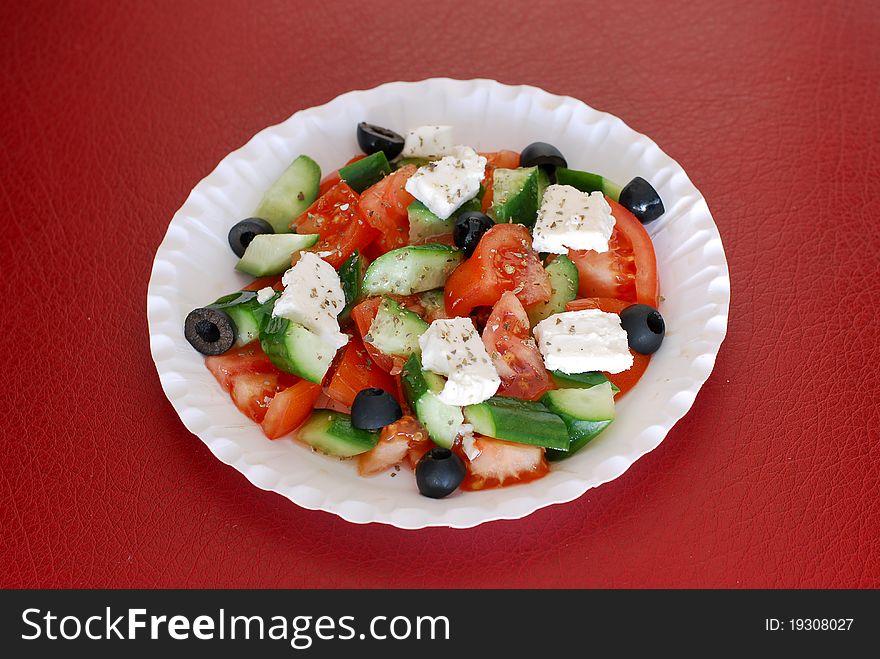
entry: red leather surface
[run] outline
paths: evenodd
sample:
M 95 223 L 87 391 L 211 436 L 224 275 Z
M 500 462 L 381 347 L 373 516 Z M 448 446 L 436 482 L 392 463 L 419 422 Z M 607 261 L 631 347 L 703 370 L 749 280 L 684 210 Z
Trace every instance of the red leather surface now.
M 880 164 L 880 5 L 875 2 L 727 2 L 712 0 L 681 8 L 665 2 L 588 3 L 564 2 L 446 3 L 344 3 L 325 0 L 319 3 L 177 3 L 33 2 L 0 4 L 0 173 L 3 389 L 0 458 L 0 586 L 328 586 L 571 586 L 880 587 L 880 338 L 880 234 L 878 180 Z M 144 299 L 153 256 L 174 210 L 222 157 L 263 127 L 352 88 L 439 75 L 494 78 L 582 98 L 648 134 L 683 165 L 709 202 L 727 248 L 733 287 L 730 330 L 712 376 L 689 413 L 660 446 L 621 477 L 570 504 L 470 530 L 406 532 L 378 525 L 354 526 L 326 513 L 306 511 L 251 486 L 185 430 L 161 392 L 148 349 Z

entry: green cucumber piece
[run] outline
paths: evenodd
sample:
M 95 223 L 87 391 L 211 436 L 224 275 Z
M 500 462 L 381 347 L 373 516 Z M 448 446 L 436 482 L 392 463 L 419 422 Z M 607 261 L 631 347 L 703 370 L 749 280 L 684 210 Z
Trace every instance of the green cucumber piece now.
M 608 382 L 611 386 L 612 390 L 615 394 L 619 392 L 619 388 L 611 382 L 602 372 L 596 371 L 588 372 L 577 374 L 567 374 L 557 370 L 550 372 L 552 379 L 558 388 L 562 389 L 571 388 L 590 388 Z
M 422 202 L 415 200 L 407 209 L 409 224 L 409 243 L 414 244 L 422 243 L 444 235 L 448 235 L 452 233 L 457 219 L 462 213 L 470 211 L 480 211 L 482 202 L 479 195 L 467 201 L 448 218 L 444 221 L 430 211 Z
M 319 234 L 303 234 L 281 233 L 279 234 L 264 234 L 255 236 L 246 249 L 244 254 L 235 267 L 236 270 L 258 277 L 277 275 L 282 274 L 291 267 L 291 258 L 293 254 L 313 246 L 318 240 Z
M 579 280 L 578 270 L 574 263 L 565 255 L 560 255 L 544 268 L 549 276 L 552 293 L 550 299 L 546 302 L 535 304 L 526 309 L 532 326 L 554 314 L 564 312 L 567 303 L 575 299 L 577 295 Z
M 324 409 L 319 409 L 314 411 L 297 432 L 297 438 L 319 451 L 331 455 L 344 458 L 354 456 L 371 450 L 378 443 L 379 433 L 367 431 L 353 427 L 351 423 L 351 418 L 348 414 Z
M 263 350 L 275 366 L 281 370 L 298 376 L 316 384 L 321 384 L 335 356 L 336 350 L 320 337 L 303 326 L 282 317 L 272 317 L 260 333 L 260 341 Z
M 383 354 L 407 356 L 414 354 L 420 354 L 419 338 L 428 328 L 428 324 L 414 312 L 404 308 L 394 300 L 386 297 L 381 302 L 367 334 L 364 338 L 365 342 L 370 343 Z
M 254 216 L 264 219 L 272 225 L 276 234 L 290 233 L 289 224 L 312 204 L 317 199 L 321 177 L 321 171 L 319 165 L 307 155 L 300 155 L 292 163 L 270 187 L 257 207 Z
M 451 448 L 464 420 L 461 408 L 444 403 L 436 396 L 442 389 L 445 383 L 442 377 L 427 371 L 423 371 L 419 355 L 413 354 L 402 368 L 401 379 L 404 396 L 433 441 L 441 447 Z
M 493 397 L 481 403 L 464 407 L 465 420 L 474 426 L 474 432 L 499 439 L 567 451 L 570 443 L 569 435 L 564 422 L 539 402 L 498 396 Z
M 601 192 L 615 201 L 619 200 L 621 186 L 600 175 L 592 173 L 564 168 L 556 168 L 556 182 L 560 185 L 568 185 L 574 187 L 583 192 L 592 192 L 597 191 Z
M 237 339 L 234 346 L 242 346 L 258 338 L 260 329 L 261 319 L 257 312 L 261 306 L 257 299 L 257 293 L 253 291 L 239 291 L 220 298 L 208 307 L 223 310 L 228 314 L 236 328 Z
M 366 259 L 356 250 L 339 268 L 339 277 L 345 300 L 345 305 L 342 311 L 337 315 L 340 323 L 346 322 L 350 317 L 351 310 L 363 299 L 362 288 L 363 279 L 366 269 Z
M 339 169 L 339 175 L 353 190 L 359 194 L 392 172 L 385 153 L 379 151 Z
M 391 166 L 395 171 L 411 164 L 419 168 L 431 162 L 431 159 L 423 157 L 403 157 L 397 159 L 391 163 Z
M 544 170 L 538 167 L 510 169 L 499 168 L 494 171 L 493 194 L 493 201 L 490 213 L 497 223 L 518 223 L 530 228 L 534 227 L 544 191 L 549 183 L 548 175 Z
M 445 318 L 447 315 L 445 305 L 444 289 L 434 289 L 432 290 L 423 292 L 419 294 L 419 302 L 425 308 L 425 317 Z
M 364 280 L 363 288 L 365 296 L 376 296 L 389 294 L 410 295 L 444 286 L 447 278 L 463 259 L 463 253 L 459 250 L 443 244 L 429 244 L 399 248 L 378 257 L 367 269 Z
M 615 419 L 614 394 L 610 382 L 606 382 L 587 388 L 558 389 L 546 393 L 541 400 L 551 411 L 559 416 L 565 424 L 570 440 L 570 444 L 567 451 L 546 451 L 549 460 L 558 460 L 573 455 L 603 431 Z

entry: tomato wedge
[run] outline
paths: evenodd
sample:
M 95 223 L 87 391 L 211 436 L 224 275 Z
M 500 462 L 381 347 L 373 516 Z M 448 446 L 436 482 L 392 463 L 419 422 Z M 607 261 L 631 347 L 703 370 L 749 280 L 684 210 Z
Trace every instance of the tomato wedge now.
M 383 389 L 396 397 L 398 396 L 397 385 L 393 377 L 376 365 L 359 337 L 355 336 L 351 338 L 343 350 L 342 355 L 330 380 L 326 393 L 333 399 L 350 408 L 355 397 L 362 389 L 373 387 Z
M 569 256 L 576 265 L 579 275 L 579 296 L 587 298 L 612 298 L 633 303 L 638 302 L 658 307 L 659 287 L 655 253 L 651 239 L 644 227 L 630 212 L 611 199 L 606 197 L 616 221 L 607 252 L 599 253 L 589 250 L 569 250 Z
M 379 248 L 372 252 L 377 256 L 408 244 L 409 240 L 409 225 L 407 207 L 416 199 L 405 188 L 406 181 L 416 172 L 415 165 L 407 165 L 380 180 L 361 194 L 359 207 L 361 214 L 368 224 L 380 233 L 373 244 Z
M 546 475 L 549 471 L 549 466 L 544 456 L 544 449 L 537 446 L 509 442 L 477 435 L 473 444 L 480 453 L 473 461 L 464 458 L 467 469 L 467 473 L 461 485 L 462 490 L 470 491 L 502 487 L 533 481 Z
M 505 291 L 512 291 L 524 305 L 547 301 L 552 291 L 548 276 L 536 251 L 532 248 L 531 237 L 527 228 L 518 224 L 498 224 L 484 234 L 472 256 L 459 265 L 450 276 L 445 287 L 445 304 L 447 312 L 452 316 L 467 316 L 477 306 L 493 306 Z
M 371 476 L 381 473 L 405 460 L 412 465 L 427 451 L 431 444 L 427 432 L 416 419 L 411 416 L 405 416 L 397 421 L 383 428 L 376 446 L 369 451 L 358 456 L 358 473 L 362 476 Z
M 486 213 L 492 204 L 493 196 L 494 170 L 498 168 L 513 169 L 519 167 L 520 159 L 520 153 L 508 150 L 502 150 L 495 152 L 490 152 L 480 153 L 488 160 L 482 185 L 484 189 L 484 195 L 482 199 L 482 212 Z
M 531 400 L 539 399 L 546 391 L 554 388 L 551 378 L 544 365 L 543 359 L 532 336 L 528 316 L 518 298 L 511 291 L 506 291 L 495 305 L 485 325 L 482 336 L 483 341 L 501 379 L 501 386 L 497 394 Z
M 292 386 L 276 394 L 269 405 L 261 425 L 266 436 L 270 439 L 277 439 L 291 432 L 303 423 L 308 417 L 322 391 L 321 386 L 305 380 L 301 380 Z
M 298 377 L 282 372 L 276 368 L 262 350 L 259 341 L 254 341 L 240 348 L 233 348 L 222 355 L 206 357 L 205 362 L 206 366 L 215 378 L 230 394 L 234 403 L 239 410 L 257 423 L 261 423 L 274 396 L 299 381 Z
M 614 374 L 605 373 L 606 377 L 621 390 L 614 397 L 619 398 L 634 387 L 644 373 L 650 361 L 651 356 L 637 353 L 631 350 L 634 360 L 633 366 L 626 371 Z M 575 311 L 587 309 L 599 309 L 606 312 L 619 314 L 623 309 L 634 303 L 611 298 L 587 298 L 574 300 L 566 305 L 566 311 Z
M 358 211 L 358 196 L 345 182 L 338 182 L 291 223 L 291 228 L 302 234 L 317 233 L 320 237 L 318 243 L 308 250 L 316 253 L 337 269 L 354 251 L 365 248 L 377 235 L 377 231 L 365 223 Z

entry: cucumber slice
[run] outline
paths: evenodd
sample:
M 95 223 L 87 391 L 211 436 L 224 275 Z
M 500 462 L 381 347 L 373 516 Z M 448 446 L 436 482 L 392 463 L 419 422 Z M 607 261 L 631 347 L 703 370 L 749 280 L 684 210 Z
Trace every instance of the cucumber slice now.
M 446 220 L 441 219 L 433 213 L 421 202 L 416 199 L 407 209 L 409 224 L 409 243 L 414 244 L 423 243 L 444 235 L 448 235 L 452 233 L 457 218 L 464 212 L 481 210 L 481 203 L 480 195 L 467 201 Z
M 384 151 L 379 151 L 339 169 L 340 178 L 348 184 L 353 190 L 359 194 L 392 172 Z
M 588 388 L 608 382 L 611 386 L 612 390 L 615 394 L 620 391 L 618 387 L 612 383 L 608 379 L 602 372 L 596 371 L 588 372 L 577 374 L 566 374 L 557 370 L 550 371 L 551 377 L 557 387 L 561 389 L 572 388 Z
M 409 295 L 444 286 L 449 275 L 463 259 L 463 254 L 460 250 L 441 244 L 422 245 L 405 247 L 393 250 L 377 258 L 368 268 L 365 275 L 363 287 L 365 296 L 373 296 L 390 294 Z
M 261 306 L 257 300 L 257 294 L 253 291 L 240 291 L 222 297 L 208 307 L 223 310 L 228 314 L 236 328 L 236 338 L 235 346 L 242 346 L 258 338 L 259 334 L 261 319 L 258 315 L 258 310 Z
M 260 333 L 260 341 L 263 350 L 275 366 L 281 370 L 298 376 L 309 381 L 320 385 L 334 358 L 336 350 L 320 337 L 303 326 L 284 318 L 272 317 Z
M 306 155 L 301 155 L 287 168 L 268 190 L 257 207 L 254 216 L 264 219 L 272 225 L 276 234 L 290 232 L 289 224 L 317 199 L 321 176 L 321 170 L 317 163 Z
M 493 195 L 493 201 L 490 213 L 497 223 L 506 223 L 510 222 L 522 224 L 529 228 L 533 227 L 537 218 L 537 212 L 540 206 L 544 191 L 549 184 L 549 179 L 547 173 L 539 167 L 527 167 L 529 168 L 506 169 L 502 168 L 494 170 Z
M 292 254 L 313 246 L 318 240 L 319 234 L 303 234 L 282 233 L 278 234 L 264 234 L 255 236 L 246 249 L 244 254 L 235 267 L 239 271 L 258 277 L 269 276 L 281 274 L 290 268 Z
M 389 298 L 384 298 L 380 304 L 375 317 L 364 340 L 370 343 L 383 354 L 407 356 L 414 354 L 420 354 L 419 338 L 428 328 L 428 324 L 415 313 L 402 307 L 395 301 Z
M 541 321 L 556 313 L 564 312 L 567 303 L 576 298 L 578 289 L 579 279 L 577 267 L 566 255 L 561 255 L 546 266 L 545 270 L 549 276 L 552 293 L 548 301 L 530 306 L 527 311 L 532 327 Z
M 437 396 L 445 384 L 443 378 L 435 374 L 423 371 L 419 357 L 413 354 L 405 364 L 401 373 L 402 388 L 407 402 L 416 414 L 417 418 L 425 427 L 433 441 L 441 447 L 451 448 L 464 420 L 461 408 L 443 403 Z
M 338 316 L 340 323 L 346 322 L 350 317 L 351 310 L 363 299 L 362 290 L 362 283 L 366 268 L 366 259 L 356 250 L 339 268 L 340 283 L 345 297 L 345 306 Z
M 587 388 L 558 389 L 546 393 L 541 400 L 549 409 L 560 417 L 566 426 L 570 440 L 568 451 L 546 451 L 547 459 L 558 460 L 572 455 L 582 448 L 604 430 L 615 419 L 614 394 L 610 382 L 606 382 Z
M 474 426 L 474 432 L 499 439 L 567 451 L 570 443 L 568 431 L 564 422 L 539 402 L 496 396 L 476 405 L 465 406 L 464 413 L 466 421 Z
M 425 316 L 439 318 L 447 317 L 445 306 L 444 289 L 434 289 L 419 294 L 419 301 L 425 310 Z
M 379 432 L 371 432 L 353 427 L 351 423 L 351 417 L 344 413 L 323 409 L 318 409 L 313 412 L 309 418 L 297 431 L 297 438 L 321 452 L 338 457 L 350 457 L 369 451 L 377 444 Z
M 556 168 L 556 183 L 562 185 L 568 185 L 574 187 L 583 192 L 590 192 L 599 191 L 617 202 L 621 191 L 621 186 L 597 174 L 565 168 Z

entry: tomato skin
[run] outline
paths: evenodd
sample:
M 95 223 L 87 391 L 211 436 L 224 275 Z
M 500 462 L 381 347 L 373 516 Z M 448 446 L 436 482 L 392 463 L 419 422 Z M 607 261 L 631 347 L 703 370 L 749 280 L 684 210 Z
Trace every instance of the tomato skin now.
M 538 400 L 545 392 L 554 388 L 550 375 L 544 365 L 543 359 L 531 334 L 529 319 L 523 306 L 512 292 L 506 291 L 495 305 L 485 325 L 482 337 L 483 341 L 501 379 L 501 386 L 497 394 L 530 400 Z
M 205 365 L 215 378 L 230 394 L 234 403 L 239 410 L 257 423 L 261 423 L 274 396 L 299 381 L 297 377 L 278 370 L 261 349 L 259 341 L 254 341 L 240 348 L 233 348 L 222 355 L 206 357 Z
M 269 405 L 262 423 L 263 432 L 270 439 L 277 439 L 291 432 L 302 424 L 308 417 L 312 411 L 315 403 L 322 391 L 320 386 L 305 380 L 301 380 L 292 386 L 276 394 Z
M 416 172 L 415 165 L 407 165 L 380 180 L 361 194 L 359 208 L 364 220 L 379 233 L 373 244 L 377 247 L 376 252 L 380 255 L 397 248 L 407 245 L 409 241 L 409 225 L 407 207 L 416 199 L 405 188 L 406 181 Z
M 524 306 L 548 300 L 552 291 L 548 276 L 538 255 L 531 245 L 531 237 L 527 228 L 518 224 L 497 224 L 484 234 L 472 256 L 460 264 L 452 273 L 447 281 L 444 294 L 446 310 L 452 316 L 467 316 L 477 306 L 494 306 L 504 291 L 513 291 Z
M 481 454 L 471 461 L 457 448 L 467 467 L 467 473 L 461 485 L 461 490 L 472 491 L 502 487 L 535 481 L 549 473 L 549 466 L 544 456 L 544 451 L 541 447 L 504 441 L 483 436 L 476 435 L 474 444 Z
M 381 473 L 405 460 L 410 464 L 414 464 L 412 456 L 418 455 L 415 461 L 423 455 L 431 445 L 427 432 L 413 416 L 405 416 L 397 421 L 383 428 L 376 446 L 369 451 L 358 456 L 358 473 L 362 476 L 371 476 Z
M 382 297 L 372 297 L 364 300 L 352 309 L 351 316 L 357 328 L 362 340 L 369 332 L 370 327 L 377 314 Z M 379 351 L 370 343 L 365 341 L 363 344 L 374 363 L 381 369 L 389 373 L 395 374 L 395 360 L 391 356 L 385 355 Z M 398 373 L 402 367 L 402 362 L 396 370 Z
M 278 291 L 283 290 L 283 285 L 281 281 L 281 276 L 267 276 L 258 278 L 242 288 L 243 291 L 257 291 L 266 287 L 270 287 Z
M 479 154 L 487 158 L 487 165 L 482 185 L 484 189 L 484 195 L 482 199 L 482 212 L 486 213 L 492 204 L 493 196 L 494 170 L 498 168 L 513 169 L 519 167 L 520 161 L 520 153 L 508 150 L 502 150 L 495 152 L 486 152 Z
M 376 238 L 377 232 L 362 219 L 358 210 L 359 197 L 348 185 L 339 181 L 290 224 L 292 228 L 299 233 L 317 233 L 320 237 L 317 244 L 307 250 L 318 254 L 337 269 L 354 251 L 363 249 Z
M 355 397 L 362 389 L 373 387 L 383 389 L 396 397 L 398 396 L 397 385 L 393 377 L 376 365 L 359 337 L 355 336 L 351 338 L 343 350 L 342 355 L 326 389 L 326 394 L 346 407 L 351 407 Z
M 651 239 L 644 227 L 630 212 L 611 199 L 606 197 L 615 218 L 615 228 L 609 242 L 609 250 L 603 253 L 587 250 L 570 250 L 569 255 L 579 271 L 579 296 L 587 298 L 613 298 L 634 303 L 639 302 L 656 307 L 659 299 L 659 284 L 657 274 L 656 257 Z
M 615 395 L 615 399 L 619 398 L 634 387 L 645 372 L 651 359 L 651 355 L 643 355 L 630 350 L 633 357 L 633 366 L 626 371 L 614 374 L 604 373 L 613 384 L 621 390 Z M 566 311 L 577 311 L 587 309 L 599 309 L 606 312 L 619 314 L 622 310 L 634 303 L 611 298 L 587 298 L 574 300 L 566 305 Z
M 318 196 L 321 197 L 331 188 L 337 184 L 341 179 L 338 170 L 335 170 L 323 178 L 320 183 Z M 350 160 L 346 162 L 345 167 L 366 157 L 365 153 L 352 157 Z

